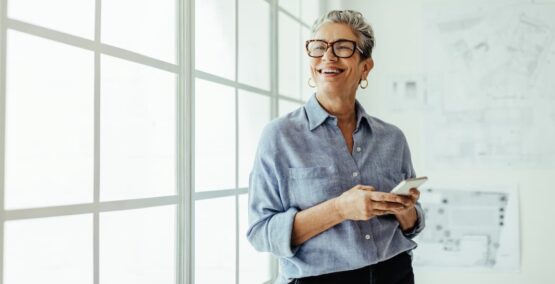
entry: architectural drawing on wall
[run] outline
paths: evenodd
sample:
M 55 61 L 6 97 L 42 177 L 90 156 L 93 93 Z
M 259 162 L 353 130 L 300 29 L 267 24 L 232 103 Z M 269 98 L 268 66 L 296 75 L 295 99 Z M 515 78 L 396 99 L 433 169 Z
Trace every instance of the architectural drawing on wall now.
M 426 8 L 424 31 L 425 40 L 426 86 L 429 108 L 427 112 L 427 160 L 431 166 L 456 163 L 460 165 L 473 164 L 515 166 L 547 166 L 555 164 L 555 118 L 552 113 L 555 108 L 555 31 L 555 4 L 513 3 L 491 1 L 433 4 Z
M 439 188 L 425 188 L 421 197 L 421 203 L 426 215 L 426 229 L 416 239 L 418 246 L 414 254 L 414 265 L 419 268 L 479 270 L 483 271 L 504 270 L 518 270 L 520 261 L 519 236 L 519 217 L 518 192 L 515 187 L 508 190 L 505 187 L 501 190 L 459 190 Z
M 388 101 L 387 106 L 392 110 L 407 110 L 424 109 L 427 105 L 427 95 L 425 87 L 426 85 L 426 79 L 424 75 L 420 74 L 398 74 L 394 75 L 390 75 L 387 81 L 387 97 Z

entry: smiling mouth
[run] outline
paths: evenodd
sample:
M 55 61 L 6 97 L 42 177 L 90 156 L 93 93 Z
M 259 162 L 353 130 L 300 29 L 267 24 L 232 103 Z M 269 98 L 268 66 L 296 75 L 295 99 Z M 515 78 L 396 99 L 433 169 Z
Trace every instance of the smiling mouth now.
M 339 74 L 345 71 L 343 70 L 345 69 L 335 68 L 322 68 L 324 69 L 319 69 L 317 70 L 320 74 L 331 75 Z

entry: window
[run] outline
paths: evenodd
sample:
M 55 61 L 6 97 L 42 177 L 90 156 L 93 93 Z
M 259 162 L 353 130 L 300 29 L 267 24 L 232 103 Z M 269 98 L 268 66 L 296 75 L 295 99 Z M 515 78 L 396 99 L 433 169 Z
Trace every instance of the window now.
M 183 94 L 178 92 L 182 75 L 177 36 L 180 31 L 177 11 L 184 4 L 179 0 L 113 0 L 109 1 L 91 0 L 1 0 L 0 83 L 2 155 L 0 202 L 2 221 L 0 227 L 2 259 L 0 283 L 176 283 L 179 273 L 182 237 L 178 234 L 184 223 L 179 215 L 182 187 L 177 188 L 177 175 L 180 171 L 177 160 L 180 109 L 176 102 Z
M 276 277 L 277 266 L 270 254 L 255 252 L 246 239 L 248 191 L 248 177 L 262 129 L 270 120 L 300 107 L 313 91 L 307 87 L 308 73 L 303 43 L 309 33 L 309 25 L 321 12 L 320 2 L 316 0 L 289 1 L 267 0 L 203 1 L 173 0 L 0 0 L 0 148 L 0 284 L 34 283 L 264 283 Z
M 247 217 L 246 210 L 248 177 L 259 137 L 264 126 L 272 117 L 272 80 L 271 49 L 272 3 L 261 0 L 242 0 L 232 1 L 204 0 L 195 2 L 195 52 L 194 107 L 195 118 L 194 135 L 195 178 L 194 213 L 194 283 L 263 283 L 272 279 L 271 260 L 269 254 L 255 252 L 246 239 Z
M 280 116 L 292 111 L 302 105 L 315 91 L 308 86 L 308 80 L 310 75 L 308 58 L 305 53 L 304 46 L 304 42 L 310 38 L 310 29 L 313 23 L 320 15 L 322 10 L 320 2 L 316 0 L 304 0 L 300 1 L 290 0 L 281 0 L 279 3 L 278 20 L 278 42 L 279 50 L 278 54 L 279 90 L 279 100 L 278 107 Z

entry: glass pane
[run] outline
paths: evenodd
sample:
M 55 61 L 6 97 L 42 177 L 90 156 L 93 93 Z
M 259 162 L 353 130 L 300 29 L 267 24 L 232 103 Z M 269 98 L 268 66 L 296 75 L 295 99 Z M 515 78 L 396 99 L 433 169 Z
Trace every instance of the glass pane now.
M 100 213 L 100 241 L 99 260 L 100 284 L 119 284 L 123 283 L 146 284 L 156 283 L 161 284 L 175 284 L 176 266 L 176 206 L 166 206 L 122 211 L 106 212 Z
M 94 74 L 94 58 L 92 52 L 17 32 L 8 29 L 6 103 L 5 205 L 7 209 L 91 202 L 93 197 L 94 133 Z
M 270 89 L 270 33 L 269 4 L 263 0 L 240 0 L 239 3 L 239 61 L 239 81 L 253 86 L 268 90 Z
M 306 53 L 304 49 L 301 52 L 301 61 L 302 59 L 301 74 L 302 78 L 301 83 L 301 100 L 306 101 L 311 97 L 313 93 L 315 93 L 316 89 L 309 87 L 308 82 L 311 73 L 310 68 L 310 57 Z M 302 27 L 302 34 L 303 42 L 307 40 L 311 37 L 309 28 Z M 314 82 L 311 83 L 314 84 Z
M 102 1 L 102 18 L 101 22 L 102 26 L 101 31 L 102 42 L 111 45 L 126 49 L 168 62 L 174 63 L 176 56 L 176 0 L 111 0 L 109 1 Z
M 195 284 L 230 283 L 235 283 L 236 255 L 236 225 L 235 196 L 196 201 L 195 218 Z
M 197 79 L 195 82 L 195 88 L 196 92 L 195 99 L 195 187 L 197 191 L 235 188 L 235 132 L 236 128 L 235 121 L 235 92 L 233 88 L 203 80 Z
M 279 6 L 281 7 L 296 17 L 299 17 L 300 9 L 300 7 L 299 2 L 306 1 L 304 0 L 301 1 L 297 0 L 279 0 Z
M 5 223 L 4 258 L 4 284 L 52 283 L 61 284 L 93 283 L 93 221 L 91 213 L 86 215 L 79 215 L 33 219 L 17 221 L 9 221 Z
M 8 17 L 62 32 L 67 33 L 86 38 L 94 39 L 94 34 L 95 0 L 51 0 L 47 1 L 41 0 L 10 0 L 7 5 L 8 9 Z
M 264 126 L 268 123 L 271 118 L 271 114 L 270 97 L 240 90 L 239 93 L 239 107 L 238 111 L 239 117 L 239 187 L 248 187 L 249 176 L 253 163 L 259 139 Z
M 300 38 L 300 24 L 290 18 L 286 15 L 280 12 L 279 15 L 279 49 L 278 53 L 279 59 L 279 93 L 285 96 L 296 98 L 300 98 L 300 84 L 301 76 L 300 72 L 301 66 L 301 60 L 300 56 L 303 49 Z
M 278 106 L 279 110 L 279 115 L 280 117 L 285 115 L 293 111 L 302 106 L 301 104 L 285 100 L 279 100 Z
M 321 14 L 319 2 L 320 3 L 321 0 L 301 0 L 303 1 L 299 1 L 301 5 L 301 20 L 305 23 L 311 27 L 312 27 L 313 24 Z
M 243 284 L 259 284 L 264 283 L 271 279 L 271 255 L 268 253 L 263 253 L 256 251 L 248 241 L 246 237 L 248 226 L 248 194 L 244 194 L 239 197 L 239 245 L 239 283 Z
M 218 76 L 224 77 L 228 79 L 235 80 L 235 1 L 207 0 L 195 1 L 195 68 Z
M 176 124 L 175 110 L 176 78 L 175 74 L 108 56 L 102 56 L 101 87 L 101 99 L 100 188 L 101 200 L 108 200 L 138 198 L 175 194 L 175 163 L 176 140 L 175 133 Z

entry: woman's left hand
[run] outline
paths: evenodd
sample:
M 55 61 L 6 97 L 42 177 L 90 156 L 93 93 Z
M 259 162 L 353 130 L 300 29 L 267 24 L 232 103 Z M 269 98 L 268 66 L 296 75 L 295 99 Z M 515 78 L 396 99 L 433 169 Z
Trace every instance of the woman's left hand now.
M 398 208 L 394 209 L 391 210 L 391 213 L 397 215 L 406 213 L 407 211 L 411 211 L 414 207 L 419 198 L 420 194 L 420 193 L 417 188 L 414 188 L 410 189 L 410 195 L 406 196 L 400 195 L 398 195 L 398 199 L 403 206 L 402 208 Z
M 392 212 L 395 216 L 399 222 L 400 226 L 403 231 L 407 231 L 414 227 L 417 221 L 418 217 L 415 207 L 415 205 L 419 198 L 420 192 L 415 188 L 410 189 L 410 195 L 406 196 L 400 196 L 402 201 L 403 206 L 404 207 L 392 210 Z

